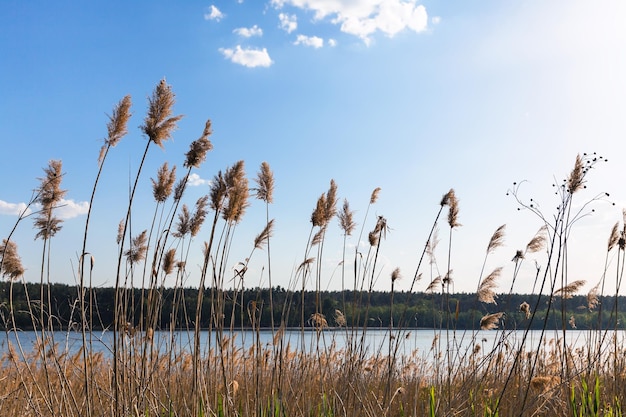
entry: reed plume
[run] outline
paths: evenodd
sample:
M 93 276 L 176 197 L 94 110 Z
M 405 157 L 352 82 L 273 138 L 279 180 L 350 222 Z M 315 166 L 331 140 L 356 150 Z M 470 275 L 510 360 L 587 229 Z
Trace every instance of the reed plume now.
M 174 187 L 173 196 L 173 198 L 175 202 L 179 202 L 182 198 L 183 195 L 186 188 L 186 177 L 184 177 L 179 180 Z
M 496 294 L 494 290 L 497 285 L 496 281 L 500 276 L 502 271 L 502 267 L 498 267 L 493 270 L 488 276 L 484 278 L 479 286 L 477 294 L 479 301 L 489 304 L 497 304 L 495 300 Z
M 547 232 L 547 228 L 544 224 L 537 232 L 535 235 L 527 245 L 526 248 L 526 252 L 531 253 L 536 253 L 544 248 L 547 241 L 546 232 Z
M 526 319 L 529 319 L 531 315 L 531 311 L 529 303 L 525 302 L 522 302 L 519 307 L 520 312 L 524 313 Z
M 504 231 L 506 227 L 505 223 L 499 227 L 496 230 L 492 236 L 490 240 L 487 248 L 487 252 L 488 254 L 492 252 L 497 248 L 503 245 L 504 239 Z
M 381 189 L 382 188 L 378 187 L 373 190 L 373 191 L 370 198 L 370 204 L 375 204 L 378 198 Z
M 162 262 L 162 267 L 165 274 L 166 275 L 170 275 L 173 271 L 176 264 L 175 258 L 176 254 L 176 250 L 175 248 L 171 248 L 166 252 Z
M 350 236 L 356 227 L 356 223 L 353 219 L 353 213 L 350 209 L 347 199 L 344 199 L 343 205 L 341 211 L 337 215 L 339 220 L 340 226 L 346 236 Z
M 600 281 L 598 284 L 591 289 L 588 293 L 586 297 L 587 303 L 587 308 L 591 311 L 595 309 L 600 304 L 599 293 L 599 287 L 601 283 Z
M 459 209 L 458 204 L 458 200 L 453 189 L 448 192 L 447 199 L 447 204 L 449 208 L 448 215 L 448 223 L 451 228 L 457 227 L 462 225 L 458 221 L 458 215 Z
M 497 313 L 489 314 L 482 317 L 480 321 L 480 330 L 490 330 L 497 329 L 501 318 L 503 315 L 502 311 Z
M 132 103 L 130 95 L 127 95 L 115 106 L 107 124 L 107 129 L 108 135 L 104 142 L 99 154 L 98 163 L 101 165 L 107 152 L 110 147 L 114 147 L 118 144 L 122 137 L 126 135 L 128 131 L 127 128 L 127 123 L 131 116 L 130 110 Z
M 40 231 L 36 234 L 36 238 L 48 239 L 55 235 L 62 228 L 61 224 L 63 221 L 52 214 L 53 209 L 55 209 L 68 191 L 60 189 L 62 177 L 62 162 L 59 160 L 50 160 L 48 167 L 44 168 L 45 177 L 40 179 L 40 186 L 37 190 L 37 195 L 36 202 L 41 205 L 41 210 L 35 218 L 34 225 Z
M 427 287 L 425 291 L 426 292 L 434 293 L 432 292 L 434 292 L 436 288 L 438 288 L 441 283 L 441 276 L 437 276 L 437 277 L 433 279 Z
M 254 247 L 257 249 L 261 249 L 266 242 L 268 242 L 269 238 L 272 236 L 274 224 L 274 219 L 271 219 L 266 225 L 259 235 L 257 235 L 254 241 Z
M 326 201 L 326 196 L 323 192 L 318 199 L 316 204 L 316 208 L 314 210 L 311 216 L 311 222 L 314 227 L 316 226 L 323 227 L 326 216 L 325 211 L 327 206 Z
M 166 83 L 165 78 L 159 82 L 152 95 L 149 99 L 149 108 L 143 124 L 140 128 L 147 136 L 150 141 L 163 148 L 163 142 L 169 139 L 179 120 L 183 117 L 182 115 L 172 116 L 175 99 L 175 95 L 172 91 L 170 86 Z
M 264 161 L 261 165 L 260 171 L 255 181 L 259 187 L 254 190 L 257 199 L 261 200 L 269 204 L 273 202 L 274 182 L 274 177 L 272 172 L 268 163 Z
M 222 211 L 223 204 L 227 194 L 227 187 L 225 179 L 222 171 L 219 171 L 211 182 L 209 197 L 210 195 L 210 205 L 211 209 L 217 212 Z
M 555 296 L 560 296 L 564 299 L 571 299 L 574 294 L 580 290 L 580 288 L 587 282 L 584 280 L 577 280 L 561 288 L 557 289 L 554 293 Z
M 579 190 L 583 186 L 584 180 L 584 174 L 585 172 L 583 166 L 583 161 L 580 155 L 577 155 L 574 168 L 573 168 L 567 181 L 568 189 L 570 194 L 573 194 Z
M 18 254 L 17 249 L 17 245 L 13 242 L 6 239 L 3 239 L 2 245 L 0 245 L 0 272 L 3 276 L 8 277 L 11 281 L 15 281 L 24 274 L 25 270 L 22 265 L 21 259 Z
M 189 210 L 186 204 L 183 204 L 181 211 L 178 216 L 178 220 L 176 224 L 176 231 L 172 234 L 176 238 L 181 238 L 187 235 L 190 231 L 190 221 L 191 215 Z
M 173 166 L 170 172 L 168 164 L 166 161 L 157 171 L 157 180 L 151 179 L 153 186 L 153 194 L 155 201 L 160 202 L 165 202 L 171 194 L 173 190 L 173 186 L 175 182 L 176 174 L 176 166 Z
M 234 166 L 227 170 L 225 178 L 227 189 L 227 201 L 223 213 L 224 220 L 231 222 L 238 223 L 241 219 L 247 207 L 249 206 L 248 199 L 249 194 L 248 181 L 245 176 L 244 165 L 244 161 L 238 161 Z
M 397 267 L 392 271 L 391 277 L 391 281 L 394 282 L 399 279 L 401 278 L 400 269 L 401 268 Z
M 199 198 L 196 202 L 195 210 L 193 215 L 190 220 L 189 229 L 191 236 L 194 237 L 199 233 L 200 229 L 206 218 L 207 212 L 208 196 L 204 196 Z
M 619 222 L 616 222 L 612 229 L 608 242 L 607 249 L 609 253 L 615 246 L 619 241 L 620 237 L 619 230 Z
M 186 159 L 183 165 L 187 168 L 198 168 L 205 161 L 207 152 L 213 149 L 213 146 L 208 137 L 212 134 L 211 125 L 211 121 L 207 120 L 203 133 L 200 138 L 192 142 L 190 146 L 190 150 L 186 153 Z
M 118 223 L 118 228 L 116 238 L 116 243 L 119 245 L 121 242 L 122 241 L 124 232 L 125 224 L 124 220 L 121 220 L 119 224 Z
M 147 230 L 144 231 L 132 239 L 131 243 L 131 247 L 124 253 L 129 263 L 133 264 L 145 259 L 146 253 L 148 248 L 147 243 Z

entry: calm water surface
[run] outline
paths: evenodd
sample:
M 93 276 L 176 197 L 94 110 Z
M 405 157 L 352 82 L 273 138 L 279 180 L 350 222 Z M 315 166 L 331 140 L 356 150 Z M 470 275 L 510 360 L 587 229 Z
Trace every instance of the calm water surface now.
M 286 330 L 283 335 L 283 348 L 288 346 L 292 350 L 314 352 L 318 350 L 336 349 L 341 351 L 351 344 L 359 346 L 362 339 L 368 355 L 388 354 L 391 341 L 392 349 L 396 346 L 399 355 L 426 357 L 432 356 L 434 352 L 451 351 L 462 354 L 478 345 L 484 353 L 503 345 L 516 349 L 520 347 L 524 336 L 524 331 L 458 331 L 454 334 L 450 332 L 423 329 L 397 330 L 391 331 L 391 340 L 389 329 L 370 329 L 363 334 L 362 330 L 330 329 L 319 332 L 314 331 Z M 262 330 L 257 333 L 253 331 L 225 331 L 223 336 L 229 338 L 236 348 L 250 349 L 253 345 L 271 349 L 274 345 L 274 336 L 271 330 Z M 154 341 L 159 350 L 165 352 L 173 345 L 177 351 L 191 351 L 193 346 L 193 332 L 177 331 L 172 334 L 168 332 L 155 332 Z M 18 341 L 26 354 L 33 351 L 41 334 L 30 331 L 3 333 L 0 337 L 0 352 L 5 353 L 8 349 L 8 341 L 15 345 Z M 527 350 L 535 350 L 539 347 L 549 347 L 555 343 L 563 344 L 562 331 L 547 331 L 542 338 L 540 331 L 530 331 L 523 343 Z M 58 331 L 51 334 L 59 352 L 77 353 L 82 345 L 82 333 L 73 331 L 65 332 Z M 86 341 L 91 341 L 93 351 L 111 355 L 113 347 L 113 333 L 109 331 L 88 333 Z M 574 348 L 585 347 L 592 343 L 596 344 L 597 332 L 592 333 L 581 330 L 567 330 L 565 340 L 568 346 Z M 217 332 L 203 331 L 200 337 L 202 352 L 217 345 Z M 606 336 L 605 343 L 610 343 L 615 335 L 619 341 L 623 341 L 626 334 L 622 331 L 609 331 Z M 128 345 L 132 343 L 140 344 L 142 335 L 135 335 L 134 338 L 124 337 L 124 343 Z

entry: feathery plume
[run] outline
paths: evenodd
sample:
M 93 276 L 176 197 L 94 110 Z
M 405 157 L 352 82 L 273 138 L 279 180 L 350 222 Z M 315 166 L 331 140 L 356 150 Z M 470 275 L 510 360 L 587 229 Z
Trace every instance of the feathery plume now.
M 191 215 L 188 208 L 186 204 L 183 204 L 181 211 L 178 216 L 178 221 L 176 225 L 176 230 L 172 235 L 177 238 L 181 238 L 188 234 L 190 230 L 190 221 Z
M 401 268 L 397 267 L 392 271 L 391 276 L 391 281 L 394 282 L 399 279 L 401 278 L 400 269 Z
M 321 329 L 329 326 L 326 319 L 324 315 L 320 313 L 313 313 L 310 317 L 309 321 L 310 321 L 311 325 L 317 329 Z
M 504 313 L 500 312 L 499 313 L 495 313 L 486 315 L 481 318 L 480 323 L 480 329 L 483 330 L 492 330 L 498 328 L 499 322 Z
M 0 245 L 0 263 L 1 267 L 0 272 L 2 275 L 7 277 L 11 280 L 14 281 L 21 277 L 25 271 L 20 258 L 17 252 L 17 245 L 13 242 L 6 239 L 3 239 L 2 245 Z
M 314 227 L 317 226 L 321 227 L 324 226 L 324 222 L 326 217 L 325 211 L 327 206 L 326 201 L 326 196 L 323 192 L 318 199 L 316 204 L 316 208 L 314 210 L 311 216 L 311 222 Z
M 195 211 L 193 215 L 190 220 L 189 226 L 189 230 L 192 237 L 196 236 L 205 220 L 207 214 L 207 210 L 208 196 L 203 196 L 198 199 L 196 203 Z
M 273 202 L 274 180 L 273 174 L 268 163 L 264 161 L 261 165 L 260 170 L 255 181 L 259 187 L 255 189 L 256 194 L 256 198 L 261 200 L 269 204 Z
M 215 175 L 213 181 L 211 182 L 210 193 L 209 192 L 211 202 L 210 206 L 212 210 L 217 211 L 221 211 L 225 199 L 227 194 L 227 187 L 225 179 L 222 171 L 219 171 L 217 175 Z
M 174 187 L 174 191 L 173 196 L 174 201 L 179 201 L 181 200 L 187 185 L 187 183 L 186 178 L 181 178 L 176 184 Z
M 441 276 L 438 276 L 434 279 L 433 279 L 427 287 L 425 291 L 426 292 L 430 292 L 430 293 L 434 292 L 436 288 L 438 288 L 441 283 Z
M 320 244 L 321 243 L 325 233 L 326 228 L 320 228 L 316 233 L 311 240 L 311 246 L 315 246 Z
M 572 329 L 577 329 L 575 317 L 573 316 L 574 315 L 570 316 L 568 323 Z
M 577 280 L 559 289 L 557 289 L 554 293 L 555 296 L 562 296 L 563 299 L 568 299 L 572 298 L 574 294 L 580 290 L 580 288 L 587 282 L 584 280 Z
M 213 149 L 213 146 L 208 137 L 212 134 L 211 127 L 211 121 L 207 120 L 202 136 L 198 139 L 192 142 L 190 146 L 190 150 L 186 153 L 186 159 L 184 165 L 187 168 L 198 168 L 205 161 L 207 152 Z
M 340 226 L 346 236 L 350 236 L 356 226 L 356 224 L 353 219 L 353 213 L 350 209 L 347 199 L 344 199 L 343 205 L 341 211 L 337 214 L 340 224 Z
M 524 313 L 526 319 L 529 319 L 531 315 L 530 304 L 525 301 L 521 303 L 519 307 L 520 312 Z
M 600 283 L 597 284 L 597 285 L 592 288 L 589 292 L 586 297 L 587 301 L 587 308 L 591 311 L 595 309 L 600 303 L 599 296 L 599 287 Z
M 116 243 L 119 244 L 122 240 L 124 232 L 124 230 L 125 222 L 123 218 L 118 225 L 118 227 L 116 239 Z
M 619 241 L 620 236 L 619 235 L 619 222 L 616 222 L 612 229 L 608 242 L 608 246 L 607 251 L 611 251 Z
M 335 181 L 331 178 L 329 190 L 327 191 L 326 198 L 326 207 L 324 212 L 325 216 L 325 224 L 328 224 L 336 214 L 337 211 L 336 206 L 338 198 L 337 197 L 337 186 Z
M 447 193 L 443 195 L 441 200 L 440 202 L 440 206 L 442 206 L 442 207 L 449 204 L 451 198 L 454 198 L 454 190 L 452 189 L 450 189 Z
M 568 189 L 569 193 L 573 194 L 580 189 L 583 184 L 584 174 L 583 162 L 581 156 L 577 155 L 574 168 L 573 168 L 567 181 Z
M 448 196 L 448 205 L 449 209 L 448 214 L 448 223 L 451 228 L 457 227 L 462 225 L 458 221 L 458 214 L 459 210 L 458 205 L 458 200 L 453 189 L 451 189 Z
M 368 239 L 370 246 L 376 246 L 378 243 L 379 239 L 379 235 L 375 231 L 371 231 L 368 235 Z
M 337 326 L 342 327 L 346 326 L 347 322 L 345 316 L 341 310 L 337 309 L 335 309 L 335 311 L 334 320 L 337 325 Z
M 501 246 L 502 246 L 504 239 L 504 232 L 506 225 L 504 224 L 499 227 L 496 230 L 492 236 L 490 240 L 487 248 L 487 252 L 488 254 L 495 250 L 497 248 Z
M 537 232 L 535 235 L 527 245 L 526 248 L 526 252 L 535 253 L 543 249 L 546 243 L 547 239 L 546 234 L 547 228 L 544 224 Z
M 52 211 L 60 202 L 65 195 L 67 191 L 60 188 L 62 177 L 62 164 L 61 160 L 50 160 L 48 167 L 44 168 L 45 177 L 40 179 L 40 187 L 36 190 L 37 194 L 36 202 L 40 204 L 42 208 L 34 222 L 36 227 L 39 231 L 34 239 L 41 238 L 45 240 L 55 235 L 62 227 L 60 225 L 63 221 L 53 216 Z
M 176 123 L 183 117 L 182 115 L 172 116 L 173 106 L 175 102 L 175 95 L 164 79 L 159 82 L 152 95 L 149 99 L 149 109 L 143 125 L 139 128 L 148 136 L 148 139 L 160 147 L 163 148 L 163 142 L 169 139 L 173 131 L 176 127 Z
M 237 223 L 241 220 L 246 209 L 249 205 L 248 200 L 249 194 L 248 181 L 245 176 L 244 165 L 244 161 L 238 161 L 234 166 L 227 171 L 225 177 L 227 189 L 227 200 L 223 213 L 224 220 L 231 222 Z
M 131 246 L 125 253 L 128 262 L 132 264 L 133 263 L 137 263 L 145 258 L 148 246 L 147 245 L 147 230 L 145 230 L 137 236 L 132 239 Z
M 155 201 L 160 202 L 165 202 L 172 192 L 175 180 L 176 174 L 176 166 L 174 166 L 170 172 L 169 167 L 167 161 L 157 170 L 157 180 L 151 179 L 153 186 L 153 194 Z
M 263 246 L 269 239 L 272 236 L 274 223 L 274 219 L 271 219 L 266 225 L 260 234 L 256 236 L 254 243 L 254 247 L 257 249 L 261 249 Z
M 373 190 L 373 191 L 370 198 L 370 204 L 375 204 L 378 198 L 381 189 L 382 188 L 378 187 Z
M 118 144 L 122 137 L 127 134 L 127 123 L 131 116 L 130 109 L 132 104 L 130 95 L 127 95 L 115 106 L 107 124 L 107 131 L 108 135 L 100 151 L 98 162 L 101 163 L 108 147 L 114 147 Z
M 511 261 L 517 263 L 521 260 L 525 258 L 524 253 L 522 250 L 517 250 L 514 256 Z
M 163 262 L 162 264 L 165 275 L 168 275 L 172 273 L 176 263 L 175 260 L 176 253 L 176 249 L 174 248 L 170 248 L 166 253 L 164 257 Z
M 298 266 L 297 270 L 298 272 L 301 270 L 306 268 L 315 261 L 315 257 L 311 257 L 306 259 Z
M 491 304 L 497 304 L 495 300 L 496 296 L 494 289 L 496 288 L 496 282 L 500 275 L 502 271 L 502 267 L 498 267 L 491 272 L 488 276 L 483 279 L 480 285 L 477 293 L 479 301 L 484 303 Z

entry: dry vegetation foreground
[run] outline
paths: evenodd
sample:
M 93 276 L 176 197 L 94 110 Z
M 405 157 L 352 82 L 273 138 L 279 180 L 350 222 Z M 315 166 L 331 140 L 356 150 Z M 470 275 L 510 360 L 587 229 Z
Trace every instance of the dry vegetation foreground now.
M 154 215 L 151 221 L 134 214 L 135 196 L 150 149 L 167 143 L 181 117 L 173 114 L 175 95 L 163 79 L 151 95 L 141 131 L 147 140 L 118 230 L 110 347 L 105 353 L 95 348 L 91 339 L 102 320 L 92 282 L 94 259 L 89 237 L 91 210 L 107 157 L 127 132 L 132 103 L 128 95 L 115 106 L 107 124 L 107 136 L 100 153 L 82 241 L 77 243 L 77 292 L 70 304 L 73 328 L 81 335 L 80 350 L 68 351 L 54 333 L 59 321 L 51 293 L 51 241 L 63 226 L 56 212 L 65 194 L 61 161 L 50 161 L 38 188 L 0 247 L 0 274 L 9 281 L 8 292 L 0 304 L 0 315 L 8 336 L 0 362 L 0 416 L 273 416 L 622 416 L 621 404 L 626 396 L 626 354 L 619 334 L 618 295 L 624 272 L 626 248 L 626 224 L 616 223 L 608 235 L 606 267 L 587 297 L 589 331 L 585 347 L 572 347 L 566 341 L 568 328 L 576 326 L 566 301 L 583 287 L 584 282 L 568 280 L 568 248 L 575 225 L 605 193 L 587 197 L 586 177 L 604 158 L 594 155 L 578 155 L 570 174 L 556 188 L 557 207 L 554 213 L 543 213 L 532 199 L 528 202 L 520 196 L 520 184 L 514 183 L 509 195 L 542 226 L 525 248 L 516 253 L 510 295 L 528 254 L 538 258 L 533 290 L 535 301 L 517 306 L 494 303 L 502 266 L 479 276 L 475 300 L 486 313 L 471 327 L 501 332 L 499 342 L 487 351 L 478 340 L 462 350 L 458 332 L 459 304 L 454 298 L 452 282 L 454 233 L 458 227 L 459 202 L 453 189 L 445 193 L 434 211 L 434 218 L 408 291 L 411 295 L 419 278 L 429 281 L 427 292 L 438 294 L 438 302 L 432 302 L 433 326 L 439 335 L 429 351 L 406 356 L 398 353 L 407 309 L 394 303 L 395 286 L 401 271 L 393 270 L 390 278 L 388 355 L 372 351 L 365 341 L 374 284 L 379 277 L 388 227 L 384 215 L 368 221 L 369 208 L 378 201 L 379 187 L 371 194 L 352 253 L 346 251 L 358 224 L 346 199 L 338 209 L 338 187 L 334 180 L 319 198 L 310 217 L 311 227 L 301 264 L 293 272 L 281 302 L 252 300 L 244 302 L 244 280 L 250 258 L 265 249 L 268 286 L 272 288 L 270 244 L 275 220 L 269 218 L 275 180 L 268 163 L 264 162 L 250 188 L 242 160 L 215 174 L 208 192 L 189 209 L 182 198 L 193 168 L 198 169 L 212 148 L 210 120 L 184 156 L 182 177 L 177 181 L 177 169 L 164 162 L 152 180 Z M 333 317 L 350 338 L 344 349 L 324 342 L 305 352 L 291 345 L 284 337 L 286 321 L 296 310 L 303 339 L 307 327 L 320 331 L 330 322 L 320 297 L 324 275 L 324 245 L 329 225 L 336 218 L 343 235 L 342 300 Z M 242 220 L 252 196 L 265 203 L 266 220 L 252 245 L 249 257 L 232 271 L 229 257 L 237 224 Z M 40 278 L 37 294 L 29 294 L 13 232 L 29 218 L 34 219 L 35 238 L 42 243 Z M 243 347 L 232 336 L 235 328 L 260 333 L 260 318 L 268 309 L 273 342 Z M 192 249 L 204 255 L 191 306 L 186 301 L 187 259 Z M 526 339 L 511 341 L 501 327 L 509 326 L 516 314 L 524 318 L 513 328 L 526 332 L 539 326 L 544 343 L 525 345 Z M 26 319 L 37 336 L 36 348 L 23 349 L 18 323 Z M 505 225 L 498 227 L 486 247 L 484 263 L 503 243 Z M 562 337 L 550 343 L 545 336 L 548 322 L 556 313 Z M 164 314 L 164 285 L 175 277 L 169 314 Z M 179 328 L 188 329 L 190 342 L 183 350 L 174 336 Z M 304 293 L 315 286 L 314 312 L 305 309 Z M 212 341 L 203 346 L 200 339 L 207 313 Z M 447 231 L 442 250 L 437 248 L 439 221 Z M 604 294 L 607 277 L 614 277 L 615 294 Z M 14 298 L 16 288 L 25 288 L 25 303 Z M 134 230 L 146 229 L 131 237 L 131 219 Z M 370 243 L 365 249 L 357 244 L 364 239 Z M 346 300 L 349 289 L 359 296 Z

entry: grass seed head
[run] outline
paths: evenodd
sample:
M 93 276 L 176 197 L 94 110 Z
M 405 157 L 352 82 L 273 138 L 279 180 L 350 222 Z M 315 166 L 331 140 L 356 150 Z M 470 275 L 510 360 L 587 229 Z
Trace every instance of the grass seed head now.
M 172 91 L 170 86 L 166 83 L 165 78 L 159 82 L 152 95 L 149 99 L 149 109 L 141 129 L 150 140 L 163 149 L 163 142 L 169 139 L 179 120 L 183 117 L 182 115 L 172 116 L 175 99 L 175 95 Z
M 211 121 L 207 120 L 202 136 L 198 139 L 192 142 L 190 146 L 190 150 L 186 153 L 186 159 L 184 165 L 187 168 L 199 168 L 201 164 L 205 161 L 207 152 L 213 149 L 213 146 L 208 137 L 212 134 L 211 127 Z

